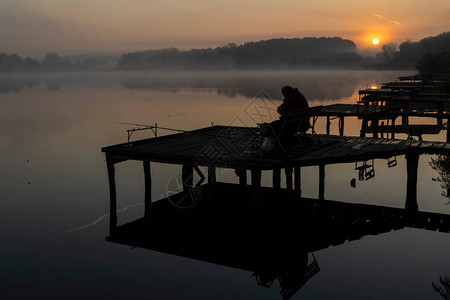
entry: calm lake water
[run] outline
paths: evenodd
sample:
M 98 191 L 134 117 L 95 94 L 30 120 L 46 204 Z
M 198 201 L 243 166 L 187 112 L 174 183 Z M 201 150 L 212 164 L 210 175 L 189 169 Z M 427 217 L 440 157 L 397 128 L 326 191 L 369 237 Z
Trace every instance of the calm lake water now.
M 214 124 L 255 126 L 257 122 L 274 120 L 276 116 L 272 110 L 254 114 L 261 101 L 267 101 L 275 107 L 281 103 L 280 87 L 287 84 L 298 87 L 310 101 L 310 106 L 337 103 L 356 103 L 358 89 L 376 86 L 414 72 L 311 71 L 307 72 L 247 73 L 81 73 L 0 75 L 0 127 L 1 197 L 0 298 L 5 299 L 62 299 L 102 298 L 119 299 L 132 297 L 146 299 L 280 299 L 279 288 L 276 283 L 269 289 L 259 286 L 250 272 L 143 249 L 105 242 L 108 230 L 109 194 L 105 158 L 100 149 L 105 146 L 126 142 L 127 130 L 135 126 L 120 123 L 152 124 L 179 129 L 196 129 Z M 450 274 L 450 234 L 406 228 L 374 236 L 368 236 L 314 253 L 321 270 L 294 295 L 292 299 L 441 299 L 431 286 L 445 274 Z M 350 179 L 359 177 L 354 164 L 339 164 L 326 167 L 325 199 L 403 208 L 406 195 L 406 166 L 404 157 L 397 157 L 398 165 L 389 169 L 385 160 L 375 160 L 375 177 L 366 181 L 357 181 L 356 188 L 350 187 Z M 144 186 L 142 164 L 134 162 L 124 162 L 116 165 L 119 218 L 120 225 L 143 216 Z M 418 210 L 450 214 L 450 205 L 439 182 L 434 179 L 440 175 L 428 165 L 433 156 L 421 156 L 419 161 L 418 192 Z M 168 192 L 168 182 L 181 171 L 175 166 L 152 164 L 153 199 L 159 199 Z M 302 196 L 314 198 L 318 195 L 318 167 L 302 168 Z M 360 120 L 346 118 L 345 135 L 359 136 Z M 236 182 L 234 172 L 223 170 L 218 174 L 218 181 Z M 436 135 L 424 135 L 425 140 L 445 141 L 446 131 Z M 140 131 L 132 136 L 132 140 L 151 137 L 151 131 Z M 412 124 L 435 124 L 437 120 L 411 119 Z M 263 173 L 263 185 L 271 186 L 270 174 Z M 332 120 L 332 134 L 338 134 L 338 120 Z M 316 131 L 324 133 L 325 121 L 320 119 Z M 399 133 L 396 138 L 407 138 Z

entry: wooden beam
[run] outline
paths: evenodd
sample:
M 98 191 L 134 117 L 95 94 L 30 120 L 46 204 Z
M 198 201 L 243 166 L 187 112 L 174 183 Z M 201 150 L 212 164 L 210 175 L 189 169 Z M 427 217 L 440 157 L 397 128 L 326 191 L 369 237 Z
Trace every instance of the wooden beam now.
M 409 153 L 406 155 L 407 165 L 407 185 L 406 198 L 405 209 L 411 211 L 418 211 L 417 196 L 417 178 L 418 170 L 419 154 L 415 153 Z
M 144 214 L 145 218 L 150 216 L 151 206 L 151 199 L 152 183 L 151 179 L 150 162 L 148 161 L 143 161 L 144 174 L 145 194 L 144 200 L 145 210 Z
M 109 234 L 112 235 L 115 233 L 117 226 L 117 197 L 116 193 L 115 174 L 114 160 L 110 157 L 107 156 L 106 163 L 107 161 L 108 179 L 109 183 L 110 201 L 110 219 Z
M 324 164 L 320 164 L 319 167 L 319 200 L 324 200 L 325 184 L 325 166 Z

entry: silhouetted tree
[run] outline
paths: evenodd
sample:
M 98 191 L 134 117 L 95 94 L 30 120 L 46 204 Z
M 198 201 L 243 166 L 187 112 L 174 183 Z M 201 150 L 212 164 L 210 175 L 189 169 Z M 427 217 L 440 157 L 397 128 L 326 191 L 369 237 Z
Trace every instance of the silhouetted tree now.
M 450 157 L 446 155 L 440 155 L 436 158 L 431 158 L 429 164 L 432 168 L 434 170 L 438 171 L 438 177 L 434 178 L 431 179 L 434 181 L 439 182 L 441 187 L 443 188 L 443 192 L 441 194 L 445 197 L 449 198 L 450 196 Z
M 445 274 L 444 276 L 440 276 L 439 280 L 439 284 L 432 282 L 432 286 L 434 290 L 446 300 L 450 300 L 450 278 Z
M 394 67 L 410 68 L 414 67 L 416 63 L 422 56 L 430 54 L 437 54 L 445 52 L 450 52 L 450 32 L 444 32 L 434 37 L 428 37 L 423 39 L 418 42 L 413 42 L 408 40 L 400 44 L 399 51 L 394 53 L 394 57 L 392 61 Z

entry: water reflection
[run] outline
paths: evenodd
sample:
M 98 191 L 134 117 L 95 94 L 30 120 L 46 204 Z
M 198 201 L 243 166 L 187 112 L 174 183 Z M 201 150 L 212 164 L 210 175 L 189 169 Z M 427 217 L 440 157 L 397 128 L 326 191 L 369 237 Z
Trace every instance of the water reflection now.
M 447 274 L 445 274 L 439 277 L 439 283 L 437 283 L 433 282 L 432 285 L 433 289 L 446 300 L 450 300 L 450 276 L 449 278 Z
M 251 190 L 235 184 L 216 183 L 217 194 L 214 205 L 207 210 L 196 208 L 187 210 L 177 209 L 166 199 L 151 203 L 150 216 L 120 226 L 106 239 L 111 242 L 142 248 L 243 270 L 254 276 L 258 285 L 269 288 L 278 280 L 281 297 L 287 300 L 306 284 L 320 271 L 320 261 L 314 256 L 314 252 L 346 243 L 351 243 L 369 235 L 379 235 L 409 227 L 445 232 L 450 232 L 450 216 L 441 214 L 409 211 L 402 209 L 371 205 L 345 203 L 337 201 L 297 198 L 285 190 L 275 190 L 271 188 L 263 188 L 263 209 L 256 213 L 251 208 Z
M 56 74 L 50 73 L 2 75 L 0 79 L 0 93 L 20 92 L 25 88 L 32 89 L 42 83 L 48 90 L 57 90 L 63 86 L 89 86 L 93 87 L 108 86 L 119 86 L 126 89 L 135 90 L 147 90 L 171 92 L 178 92 L 182 89 L 194 88 L 198 91 L 202 90 L 231 98 L 242 97 L 250 98 L 259 97 L 280 98 L 280 87 L 289 84 L 299 87 L 308 99 L 321 101 L 334 100 L 351 97 L 357 90 L 373 83 L 378 83 L 387 76 L 381 72 L 377 74 L 373 72 L 351 71 L 310 71 L 300 72 L 207 72 L 162 72 L 158 73 L 136 72 L 112 72 L 60 73 Z M 395 78 L 396 73 L 388 72 Z
M 450 205 L 450 157 L 447 155 L 440 155 L 435 158 L 431 157 L 429 163 L 433 170 L 435 170 L 438 172 L 438 176 L 431 179 L 435 181 L 439 182 L 441 187 L 443 190 L 441 194 L 448 199 Z

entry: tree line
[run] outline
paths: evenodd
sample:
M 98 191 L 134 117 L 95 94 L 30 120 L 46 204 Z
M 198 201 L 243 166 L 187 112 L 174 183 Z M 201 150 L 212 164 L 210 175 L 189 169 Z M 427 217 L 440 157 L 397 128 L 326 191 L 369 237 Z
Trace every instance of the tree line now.
M 398 46 L 394 44 L 384 44 L 374 58 L 363 57 L 358 51 L 353 41 L 338 37 L 330 38 L 316 38 L 312 37 L 287 39 L 283 38 L 244 43 L 240 45 L 230 43 L 222 47 L 201 49 L 195 49 L 184 51 L 174 48 L 134 52 L 122 54 L 119 58 L 113 58 L 115 66 L 111 64 L 111 58 L 107 61 L 100 57 L 80 57 L 76 59 L 61 57 L 54 53 L 47 54 L 41 61 L 28 57 L 22 58 L 16 54 L 9 55 L 5 53 L 0 53 L 0 72 L 55 71 L 101 71 L 114 69 L 119 70 L 248 70 L 311 69 L 329 68 L 350 69 L 412 69 L 416 67 L 420 59 L 428 55 L 439 55 L 450 52 L 450 32 L 444 32 L 436 36 L 425 38 L 417 42 L 405 41 Z
M 174 48 L 127 53 L 122 55 L 117 65 L 117 69 L 122 70 L 206 70 L 247 69 L 275 69 L 316 68 L 352 68 L 356 67 L 360 59 L 354 42 L 340 38 L 314 38 L 274 39 L 256 42 L 250 42 L 240 45 L 232 43 L 217 48 L 195 49 L 184 51 Z
M 106 61 L 94 58 L 87 58 L 80 62 L 73 62 L 67 59 L 61 57 L 54 53 L 46 54 L 44 58 L 40 61 L 29 57 L 23 58 L 16 54 L 12 54 L 0 53 L 0 72 L 24 72 L 47 71 L 100 71 L 107 70 L 108 68 Z

